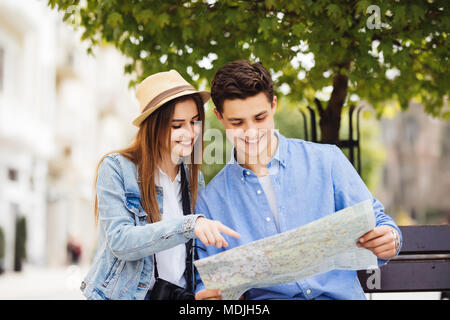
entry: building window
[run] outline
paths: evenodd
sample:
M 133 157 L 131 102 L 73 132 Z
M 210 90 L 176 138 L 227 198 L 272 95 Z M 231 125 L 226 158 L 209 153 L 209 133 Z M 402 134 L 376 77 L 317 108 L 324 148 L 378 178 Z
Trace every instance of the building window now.
M 390 180 L 389 177 L 389 170 L 386 166 L 384 167 L 383 168 L 383 172 L 382 170 L 383 176 L 383 183 L 384 187 L 389 187 Z
M 12 214 L 12 215 L 16 217 L 19 216 L 20 213 L 19 204 L 15 203 L 10 203 L 10 211 Z
M 4 77 L 5 61 L 4 63 L 5 57 L 5 52 L 3 47 L 0 47 L 0 92 L 2 92 L 4 88 Z
M 442 156 L 446 156 L 450 155 L 450 139 L 447 137 L 450 137 L 450 124 L 445 124 L 445 125 L 442 131 L 442 135 L 441 152 Z
M 17 181 L 18 179 L 18 171 L 15 169 L 9 168 L 8 171 L 8 179 L 11 181 Z
M 405 132 L 405 142 L 410 146 L 408 147 L 413 148 L 418 138 L 420 129 L 419 123 L 417 119 L 413 116 L 410 116 L 405 119 L 405 129 L 404 134 Z

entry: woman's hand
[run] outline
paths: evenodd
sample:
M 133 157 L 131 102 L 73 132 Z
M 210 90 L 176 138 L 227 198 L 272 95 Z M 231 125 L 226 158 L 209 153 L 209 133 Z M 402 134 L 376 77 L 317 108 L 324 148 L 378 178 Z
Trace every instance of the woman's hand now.
M 221 234 L 221 232 L 236 238 L 239 238 L 240 234 L 218 221 L 208 219 L 203 217 L 198 217 L 195 222 L 194 231 L 195 236 L 200 239 L 205 246 L 214 245 L 218 248 L 224 247 L 228 247 L 228 244 L 224 238 Z
M 362 247 L 370 250 L 378 257 L 382 259 L 388 259 L 394 256 L 397 252 L 396 241 L 397 231 L 393 228 L 389 226 L 380 226 L 373 229 L 361 237 L 357 245 L 358 247 Z M 396 236 L 394 236 L 393 229 Z
M 203 289 L 205 290 L 201 290 L 195 294 L 195 299 L 198 300 L 222 300 L 222 298 L 220 290 L 213 290 Z

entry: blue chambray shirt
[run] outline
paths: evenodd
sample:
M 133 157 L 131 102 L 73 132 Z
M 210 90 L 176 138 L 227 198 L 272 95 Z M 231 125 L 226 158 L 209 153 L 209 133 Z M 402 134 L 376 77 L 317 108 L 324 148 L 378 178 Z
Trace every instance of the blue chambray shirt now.
M 354 168 L 340 149 L 333 145 L 319 144 L 296 139 L 289 139 L 277 133 L 279 143 L 275 154 L 268 165 L 269 172 L 275 191 L 280 232 L 284 232 L 307 224 L 334 212 L 368 199 L 372 200 L 376 222 L 376 226 L 387 225 L 394 227 L 401 237 L 401 233 L 392 218 L 385 214 L 383 205 L 374 198 Z M 218 220 L 240 233 L 241 237 L 237 239 L 226 236 L 229 247 L 219 249 L 214 246 L 205 247 L 199 240 L 197 252 L 200 259 L 264 238 L 274 235 L 278 233 L 271 209 L 258 178 L 252 171 L 244 168 L 232 157 L 231 161 L 219 172 L 199 195 L 195 210 L 197 214 L 203 214 L 210 219 Z M 251 289 L 247 292 L 250 299 L 366 299 L 355 270 L 334 270 L 300 281 L 268 287 Z M 197 291 L 205 289 L 197 272 Z M 379 265 L 385 264 L 387 260 L 378 259 Z

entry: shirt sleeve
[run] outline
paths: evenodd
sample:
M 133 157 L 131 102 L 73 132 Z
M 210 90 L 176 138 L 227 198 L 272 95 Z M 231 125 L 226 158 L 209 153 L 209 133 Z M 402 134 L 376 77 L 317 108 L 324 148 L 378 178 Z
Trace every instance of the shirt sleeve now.
M 337 211 L 356 204 L 363 201 L 371 199 L 376 221 L 376 227 L 386 225 L 392 227 L 398 232 L 400 239 L 400 246 L 396 254 L 397 255 L 400 250 L 402 243 L 402 235 L 400 230 L 392 218 L 384 213 L 384 207 L 381 202 L 374 198 L 361 178 L 351 163 L 338 147 L 332 146 L 334 155 L 331 172 L 333 183 L 335 203 L 335 210 Z M 384 265 L 388 260 L 378 258 L 378 262 L 379 266 Z

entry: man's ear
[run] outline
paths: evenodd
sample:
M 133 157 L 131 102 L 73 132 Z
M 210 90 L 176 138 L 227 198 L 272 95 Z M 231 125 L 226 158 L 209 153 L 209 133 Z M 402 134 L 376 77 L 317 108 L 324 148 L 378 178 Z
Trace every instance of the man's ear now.
M 217 109 L 218 108 L 214 108 L 214 112 L 219 121 L 221 121 L 222 123 L 223 119 L 223 118 L 221 114 Z
M 278 97 L 274 96 L 272 102 L 272 109 L 273 115 L 276 111 L 277 105 L 277 98 Z

